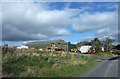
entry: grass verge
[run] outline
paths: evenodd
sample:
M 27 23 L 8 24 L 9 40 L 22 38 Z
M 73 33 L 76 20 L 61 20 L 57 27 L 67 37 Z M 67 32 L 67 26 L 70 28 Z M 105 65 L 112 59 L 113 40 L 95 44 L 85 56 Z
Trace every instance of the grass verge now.
M 24 53 L 26 52 L 20 53 L 14 53 L 11 55 L 12 54 L 7 54 L 3 55 L 3 61 L 2 65 L 3 69 L 2 71 L 3 73 L 3 77 L 73 77 L 77 76 L 82 75 L 92 67 L 96 65 L 97 63 L 97 61 L 95 60 L 84 56 L 72 55 L 65 53 L 48 52 L 43 52 L 45 51 L 41 52 L 39 51 L 35 53 Z
M 102 53 L 97 53 L 93 54 L 94 56 L 104 58 L 109 58 L 118 56 L 120 55 L 113 54 L 109 52 L 100 52 Z

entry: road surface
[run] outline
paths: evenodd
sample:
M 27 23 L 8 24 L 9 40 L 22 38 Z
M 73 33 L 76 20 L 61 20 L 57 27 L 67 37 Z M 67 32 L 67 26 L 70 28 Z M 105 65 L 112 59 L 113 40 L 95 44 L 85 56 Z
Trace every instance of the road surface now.
M 83 76 L 84 77 L 118 77 L 118 61 L 119 57 L 115 57 L 113 58 L 109 58 L 111 59 L 104 60 L 98 65 L 93 69 L 88 72 L 88 73 Z
M 83 56 L 85 56 L 96 59 L 98 62 L 102 62 L 94 68 L 88 72 L 86 72 L 88 73 L 82 76 L 83 77 L 118 77 L 120 74 L 118 76 L 118 61 L 120 58 L 120 57 L 106 58 L 100 58 L 93 56 L 92 56 L 88 54 L 82 54 L 74 53 L 70 52 L 70 54 L 77 54 Z

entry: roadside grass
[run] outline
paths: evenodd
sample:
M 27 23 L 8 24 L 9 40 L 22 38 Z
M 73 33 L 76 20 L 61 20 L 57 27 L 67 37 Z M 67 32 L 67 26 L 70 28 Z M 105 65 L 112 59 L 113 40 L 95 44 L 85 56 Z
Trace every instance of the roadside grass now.
M 94 59 L 89 58 L 84 56 L 72 55 L 71 55 L 67 53 L 62 53 L 58 52 L 60 53 L 54 52 L 38 51 L 35 53 L 25 53 L 27 52 L 19 53 L 15 52 L 12 54 L 7 54 L 3 55 L 2 59 L 3 59 L 2 65 L 3 69 L 2 71 L 3 73 L 2 72 L 3 77 L 73 77 L 81 75 L 88 71 L 91 67 L 94 67 L 97 63 L 98 62 Z
M 107 58 L 119 56 L 120 55 L 113 54 L 109 52 L 99 52 L 101 53 L 96 53 L 92 55 L 94 56 L 103 58 Z

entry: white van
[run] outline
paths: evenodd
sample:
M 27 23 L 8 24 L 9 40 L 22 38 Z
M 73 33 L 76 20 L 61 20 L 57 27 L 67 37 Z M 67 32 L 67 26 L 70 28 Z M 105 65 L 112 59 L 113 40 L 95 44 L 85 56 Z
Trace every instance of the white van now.
M 87 46 L 83 46 L 76 48 L 82 53 L 88 53 L 88 52 L 92 46 L 86 45 Z

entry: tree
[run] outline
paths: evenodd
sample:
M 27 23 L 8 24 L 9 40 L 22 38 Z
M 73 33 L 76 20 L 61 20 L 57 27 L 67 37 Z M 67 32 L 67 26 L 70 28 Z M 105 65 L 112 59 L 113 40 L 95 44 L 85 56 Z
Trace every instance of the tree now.
M 118 45 L 114 47 L 118 50 L 120 50 L 120 44 L 119 43 Z
M 110 52 L 110 50 L 111 50 L 113 46 L 112 47 L 112 42 L 114 42 L 114 40 L 109 37 L 106 37 L 104 42 L 103 43 L 105 52 Z
M 91 45 L 91 42 L 86 41 L 83 41 L 78 43 L 77 44 L 78 47 L 85 45 Z
M 101 41 L 97 38 L 93 38 L 95 39 L 91 41 L 92 45 L 92 48 L 96 50 L 94 51 L 98 53 L 102 51 L 102 45 Z

